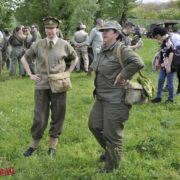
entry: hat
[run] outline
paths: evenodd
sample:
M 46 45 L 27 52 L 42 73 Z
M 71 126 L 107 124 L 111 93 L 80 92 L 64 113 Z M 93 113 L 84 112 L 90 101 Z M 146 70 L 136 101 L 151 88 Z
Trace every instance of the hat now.
M 101 31 L 108 29 L 113 29 L 117 30 L 121 35 L 122 28 L 120 24 L 116 21 L 108 21 L 110 22 L 106 22 L 103 27 L 98 30 Z
M 86 25 L 82 24 L 80 25 L 80 29 L 86 29 Z
M 60 22 L 57 18 L 49 16 L 50 17 L 47 17 L 43 19 L 45 27 L 48 28 L 57 28 L 58 27 Z

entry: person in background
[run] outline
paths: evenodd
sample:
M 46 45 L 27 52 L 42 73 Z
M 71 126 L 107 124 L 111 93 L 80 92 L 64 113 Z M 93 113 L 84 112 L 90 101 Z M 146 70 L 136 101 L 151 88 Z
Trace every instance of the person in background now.
M 87 42 L 86 40 L 86 45 L 91 46 L 93 51 L 93 55 L 94 55 L 93 61 L 90 66 L 89 71 L 89 73 L 87 74 L 91 75 L 92 70 L 93 72 L 95 62 L 96 62 L 97 55 L 100 51 L 103 44 L 103 42 L 102 33 L 98 30 L 103 26 L 104 22 L 103 19 L 99 18 L 96 21 L 96 27 L 93 28 L 90 33 Z
M 126 104 L 125 103 L 125 82 L 141 69 L 144 65 L 142 61 L 138 55 L 130 48 L 124 45 L 120 40 L 122 37 L 121 27 L 119 23 L 115 21 L 111 21 L 106 23 L 103 27 L 99 29 L 102 33 L 104 44 L 102 48 L 97 56 L 97 60 L 94 68 L 96 76 L 95 79 L 95 89 L 94 93 L 96 97 L 95 102 L 90 113 L 89 120 L 89 128 L 92 133 L 100 145 L 104 149 L 105 153 L 99 157 L 106 162 L 101 172 L 109 173 L 119 168 L 119 164 L 122 156 L 122 133 L 125 123 L 128 119 L 131 106 Z M 122 68 L 117 57 L 117 48 L 121 45 L 123 45 L 121 51 L 124 68 Z
M 76 67 L 76 71 L 79 72 L 80 72 L 81 59 L 83 59 L 84 65 L 84 71 L 87 72 L 88 72 L 89 63 L 88 52 L 88 48 L 86 44 L 84 43 L 87 41 L 88 37 L 88 33 L 85 31 L 86 27 L 85 25 L 81 24 L 80 26 L 80 30 L 76 31 L 73 37 L 72 42 L 73 45 L 77 53 L 79 61 L 78 62 Z
M 171 30 L 169 30 L 169 32 L 170 38 L 173 43 L 174 47 L 174 51 L 176 52 L 176 50 L 179 55 L 180 53 L 180 37 L 179 33 L 178 35 L 176 31 L 174 32 Z M 177 66 L 176 68 L 178 83 L 177 92 L 176 90 L 176 95 L 180 96 L 180 66 Z M 168 92 L 168 87 L 167 83 L 165 87 L 164 87 L 163 91 Z M 180 62 L 180 59 L 179 60 Z
M 29 49 L 33 42 L 32 43 L 33 36 L 31 34 L 31 28 L 29 26 L 25 26 L 23 30 L 23 32 L 26 38 L 25 39 L 24 45 L 25 47 L 25 52 L 28 48 Z M 28 61 L 29 65 L 30 68 L 32 73 L 35 74 L 35 60 L 31 61 Z
M 9 30 L 6 28 L 4 30 L 3 37 L 3 41 L 2 56 L 3 62 L 2 67 L 3 69 L 6 65 L 6 69 L 9 70 L 10 64 L 10 50 L 9 41 L 10 35 L 11 35 Z
M 2 71 L 2 55 L 3 41 L 3 34 L 0 30 L 0 75 Z
M 57 37 L 62 38 L 60 39 L 64 39 L 64 37 L 62 32 L 59 28 L 57 31 Z
M 23 29 L 22 28 L 24 27 L 20 26 L 16 26 L 18 27 L 14 28 L 13 33 L 10 37 L 9 39 L 9 43 L 11 46 L 12 51 L 11 52 L 11 58 L 10 69 L 9 76 L 12 77 L 10 76 L 15 76 L 16 74 L 16 65 L 18 61 L 19 67 L 19 77 L 24 77 L 25 75 L 25 71 L 20 60 L 23 55 L 25 51 L 24 46 L 24 42 L 26 37 L 25 36 L 23 33 Z
M 21 60 L 23 64 L 30 79 L 36 82 L 35 89 L 35 106 L 33 123 L 31 129 L 32 141 L 30 147 L 22 154 L 26 157 L 31 156 L 37 148 L 40 141 L 48 124 L 49 110 L 51 110 L 51 121 L 50 125 L 49 134 L 50 138 L 49 143 L 48 155 L 52 157 L 55 156 L 58 142 L 58 138 L 61 133 L 65 117 L 66 109 L 66 92 L 58 93 L 54 93 L 51 91 L 48 79 L 47 67 L 45 62 L 48 61 L 50 74 L 54 74 L 66 71 L 66 65 L 65 61 L 67 58 L 71 59 L 71 64 L 68 70 L 71 73 L 75 67 L 78 60 L 77 55 L 75 51 L 71 45 L 66 41 L 62 39 L 57 37 L 57 33 L 59 24 L 59 20 L 54 17 L 48 17 L 44 19 L 44 24 L 45 28 L 46 38 L 45 38 L 33 43 L 22 58 Z M 37 60 L 36 61 L 36 71 L 33 75 L 27 62 L 33 59 Z
M 134 43 L 132 43 L 130 38 L 129 36 L 134 33 L 135 26 L 134 24 L 130 22 L 126 22 L 124 25 L 122 32 L 122 41 L 126 44 L 124 45 L 128 46 L 134 50 L 135 50 L 143 46 L 143 43 L 140 37 L 138 35 L 137 38 L 138 36 L 138 41 L 137 41 Z
M 166 101 L 166 102 L 171 103 L 173 103 L 174 91 L 174 79 L 173 81 L 174 73 L 175 69 L 172 69 L 171 66 L 172 61 L 174 53 L 174 47 L 169 35 L 166 29 L 162 27 L 155 27 L 153 31 L 153 37 L 157 39 L 158 42 L 161 42 L 160 51 L 159 63 L 160 69 L 160 73 L 158 82 L 158 86 L 157 93 L 155 98 L 150 101 L 153 103 L 160 103 L 162 100 L 162 93 L 165 80 L 166 76 L 167 78 L 167 82 L 169 94 L 168 98 Z
M 39 31 L 39 26 L 38 25 L 34 23 L 34 25 L 33 23 L 31 27 L 32 41 L 31 39 L 32 43 L 35 42 L 36 42 L 41 39 L 41 35 Z

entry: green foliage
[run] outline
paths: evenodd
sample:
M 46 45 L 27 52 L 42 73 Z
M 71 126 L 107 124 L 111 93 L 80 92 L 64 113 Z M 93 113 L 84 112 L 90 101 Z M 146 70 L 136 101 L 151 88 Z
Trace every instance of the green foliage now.
M 93 27 L 95 15 L 99 8 L 99 5 L 98 5 L 96 0 L 79 0 L 75 7 L 74 6 L 75 11 L 73 11 L 71 16 L 70 19 L 70 25 L 69 34 L 72 35 L 76 29 L 77 22 L 81 22 L 86 25 L 87 25 L 87 30 L 89 30 L 90 32 L 92 25 Z M 88 3 L 88 7 L 87 5 Z
M 11 11 L 2 6 L 0 6 L 0 18 L 1 16 L 0 21 L 0 29 L 6 28 L 7 27 L 11 27 L 12 13 Z
M 17 7 L 22 3 L 22 0 L 17 1 L 15 0 L 1 0 L 0 3 L 0 29 L 3 28 L 1 29 L 6 28 L 10 28 L 14 26 L 14 20 L 15 22 L 14 16 L 14 12 Z
M 180 14 L 180 7 L 178 5 L 178 0 L 177 3 L 173 3 L 166 6 L 168 7 L 164 7 L 164 8 L 159 5 L 160 6 L 156 6 L 153 4 L 149 4 L 149 6 L 146 6 L 140 5 L 131 10 L 132 11 L 128 13 L 135 15 L 133 16 L 137 18 L 147 19 L 145 18 L 154 19 L 175 19 L 179 20 Z
M 23 157 L 22 153 L 29 145 L 31 139 L 30 130 L 32 124 L 34 101 L 33 95 L 34 87 L 34 83 L 27 78 L 22 79 L 14 78 L 7 81 L 8 72 L 4 70 L 0 80 L 0 157 L 5 157 L 10 165 L 14 165 L 17 173 L 12 177 L 6 177 L 3 179 L 32 180 L 30 179 L 57 180 L 114 180 L 118 179 L 139 180 L 149 180 L 153 179 L 164 180 L 176 180 L 180 179 L 180 158 L 179 154 L 180 130 L 179 114 L 180 102 L 180 96 L 174 96 L 175 104 L 164 104 L 167 97 L 167 93 L 163 93 L 163 102 L 159 104 L 149 104 L 133 106 L 130 115 L 129 120 L 125 123 L 123 147 L 123 157 L 121 163 L 120 171 L 109 174 L 98 173 L 98 169 L 103 168 L 103 163 L 99 161 L 99 156 L 102 152 L 102 150 L 88 129 L 88 117 L 94 101 L 92 96 L 94 76 L 90 77 L 83 73 L 72 73 L 73 90 L 68 92 L 67 101 L 67 112 L 62 135 L 61 135 L 57 151 L 57 155 L 55 159 L 51 159 L 47 154 L 49 138 L 48 133 L 49 125 L 46 130 L 43 138 L 36 152 L 32 157 L 28 158 Z M 158 47 L 156 40 L 144 38 L 144 46 L 138 52 L 146 64 L 143 71 L 157 86 L 157 80 L 159 73 L 151 70 L 151 61 Z M 175 77 L 175 86 L 177 86 L 177 82 Z
M 55 16 L 61 20 L 62 21 L 61 28 L 61 29 L 67 31 L 65 30 L 69 28 L 67 24 L 67 22 L 68 22 L 72 12 L 73 12 L 73 8 L 75 3 L 75 0 L 70 1 L 60 0 L 62 1 L 56 0 L 38 0 L 40 1 L 32 0 L 25 0 L 21 7 L 19 7 L 16 11 L 15 16 L 21 24 L 30 25 L 33 23 L 37 23 L 40 27 L 41 31 L 44 32 L 43 23 L 43 18 L 47 17 L 48 16 Z
M 105 19 L 115 19 L 120 22 L 122 21 L 122 17 L 124 13 L 126 17 L 124 18 L 127 18 L 128 10 L 133 8 L 135 5 L 135 0 L 120 0 L 122 1 L 116 0 L 101 0 L 100 3 L 101 9 L 101 13 Z
M 134 7 L 135 0 L 125 0 L 121 1 L 117 0 L 98 0 L 100 1 L 94 0 L 73 0 L 69 1 L 65 0 L 38 0 L 40 1 L 32 0 L 24 0 L 20 7 L 16 9 L 15 17 L 16 17 L 20 24 L 29 25 L 35 22 L 39 24 L 42 31 L 44 33 L 42 19 L 48 15 L 55 16 L 62 20 L 61 28 L 64 33 L 65 31 L 65 37 L 69 39 L 69 36 L 73 34 L 76 28 L 76 24 L 80 21 L 86 24 L 88 31 L 92 28 L 94 21 L 97 17 L 103 17 L 106 19 L 117 19 L 120 23 L 122 19 L 126 19 L 128 8 Z

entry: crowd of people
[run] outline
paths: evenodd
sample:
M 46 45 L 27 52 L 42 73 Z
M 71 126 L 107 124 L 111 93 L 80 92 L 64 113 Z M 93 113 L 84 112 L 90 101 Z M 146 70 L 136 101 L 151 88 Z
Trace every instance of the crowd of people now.
M 31 27 L 27 26 L 18 26 L 14 28 L 12 34 L 7 28 L 5 29 L 4 30 L 1 37 L 1 42 L 0 42 L 2 58 L 1 63 L 2 61 L 0 68 L 2 72 L 2 69 L 7 68 L 9 71 L 9 76 L 11 77 L 16 75 L 16 70 L 17 64 L 18 62 L 19 72 L 19 77 L 22 77 L 26 75 L 26 73 L 22 64 L 20 61 L 21 58 L 27 49 L 29 49 L 32 43 L 37 41 L 42 38 L 41 37 L 39 30 L 39 28 L 37 24 L 32 24 L 32 26 Z M 35 70 L 35 66 L 33 62 L 30 66 L 34 74 Z
M 32 156 L 36 150 L 48 124 L 49 112 L 51 109 L 51 120 L 49 132 L 49 146 L 48 153 L 51 157 L 55 157 L 59 137 L 62 132 L 63 123 L 64 123 L 66 111 L 66 91 L 59 93 L 53 93 L 48 80 L 48 73 L 53 74 L 60 73 L 66 71 L 70 74 L 75 68 L 78 73 L 81 69 L 81 60 L 83 60 L 84 70 L 88 75 L 95 71 L 95 89 L 94 91 L 95 101 L 89 116 L 89 120 L 88 124 L 90 130 L 100 145 L 104 149 L 104 153 L 99 158 L 105 162 L 104 168 L 100 171 L 108 173 L 118 169 L 122 156 L 122 133 L 125 123 L 128 119 L 131 105 L 125 103 L 125 87 L 126 81 L 132 78 L 138 71 L 144 67 L 144 63 L 135 51 L 137 49 L 142 47 L 143 43 L 137 27 L 131 22 L 126 22 L 123 27 L 116 21 L 111 21 L 104 23 L 103 19 L 99 18 L 96 21 L 96 25 L 91 31 L 89 35 L 86 31 L 86 26 L 80 22 L 71 40 L 71 44 L 62 38 L 59 28 L 60 23 L 58 19 L 54 17 L 48 17 L 43 19 L 46 37 L 42 39 L 39 30 L 38 25 L 34 24 L 30 27 L 17 26 L 14 30 L 12 35 L 7 31 L 3 33 L 4 44 L 0 51 L 4 54 L 4 48 L 6 45 L 6 52 L 3 56 L 2 67 L 9 67 L 9 75 L 13 77 L 16 73 L 16 64 L 19 63 L 19 73 L 20 77 L 28 75 L 30 79 L 36 82 L 35 87 L 35 102 L 33 123 L 31 129 L 31 144 L 23 154 L 26 157 Z M 175 49 L 179 47 L 179 42 L 178 37 L 168 34 L 164 28 L 158 27 L 153 30 L 153 35 L 160 43 L 160 52 L 157 65 L 160 66 L 160 73 L 158 85 L 158 90 L 156 98 L 151 101 L 155 103 L 161 102 L 162 92 L 166 75 L 169 93 L 168 102 L 173 102 L 174 92 L 173 76 L 176 69 L 172 69 L 171 66 Z M 121 52 L 122 56 L 122 60 L 124 67 L 121 66 L 117 57 L 117 51 L 120 44 L 122 47 Z M 91 65 L 88 57 L 88 46 L 92 47 L 94 57 Z M 71 60 L 70 66 L 66 69 L 66 57 Z M 130 36 L 134 32 L 136 37 L 132 43 Z M 8 44 L 11 46 L 11 54 L 10 52 Z M 176 39 L 173 44 L 172 38 Z

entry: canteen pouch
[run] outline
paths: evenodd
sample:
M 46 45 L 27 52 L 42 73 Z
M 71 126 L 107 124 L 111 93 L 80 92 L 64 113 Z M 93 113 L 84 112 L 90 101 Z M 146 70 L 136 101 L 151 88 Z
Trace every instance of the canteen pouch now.
M 128 81 L 125 87 L 125 103 L 129 105 L 138 104 L 143 104 L 148 102 L 148 98 L 144 89 L 142 85 L 137 82 Z

